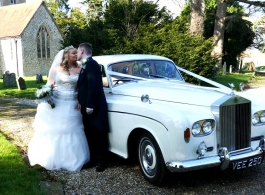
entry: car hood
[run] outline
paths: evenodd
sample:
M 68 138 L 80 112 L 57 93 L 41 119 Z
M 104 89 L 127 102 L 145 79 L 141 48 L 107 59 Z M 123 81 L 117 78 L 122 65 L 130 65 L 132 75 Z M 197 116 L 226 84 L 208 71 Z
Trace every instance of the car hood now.
M 172 81 L 164 81 L 166 82 L 157 81 L 151 80 L 153 81 L 139 81 L 136 83 L 132 83 L 134 82 L 122 84 L 112 89 L 112 93 L 115 94 L 130 96 L 135 96 L 140 98 L 144 94 L 149 95 L 150 101 L 155 100 L 172 102 L 186 104 L 205 106 L 209 106 L 213 104 L 217 100 L 226 95 L 231 93 L 233 91 L 228 92 L 228 90 L 224 90 L 219 88 L 204 87 L 193 85 L 187 83 Z

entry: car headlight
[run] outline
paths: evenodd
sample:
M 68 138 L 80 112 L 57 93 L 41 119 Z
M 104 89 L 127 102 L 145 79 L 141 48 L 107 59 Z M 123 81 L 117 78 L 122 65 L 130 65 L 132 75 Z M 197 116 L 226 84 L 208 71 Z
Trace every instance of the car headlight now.
M 253 114 L 252 119 L 252 124 L 255 125 L 265 125 L 265 112 L 264 110 L 260 110 L 262 111 L 259 111 Z
M 260 121 L 263 123 L 265 123 L 265 111 L 263 111 L 262 113 L 261 111 L 260 117 Z
M 192 129 L 192 134 L 195 135 L 199 135 L 201 130 L 201 125 L 197 122 L 193 124 Z
M 215 121 L 212 119 L 204 119 L 206 120 L 202 120 L 195 122 L 192 126 L 192 131 L 191 129 L 192 134 L 194 137 L 203 136 L 210 134 L 214 129 L 215 125 Z
M 207 120 L 203 122 L 202 127 L 203 132 L 207 134 L 211 132 L 213 129 L 212 130 L 212 125 L 211 121 Z
M 259 122 L 259 117 L 258 113 L 254 113 L 254 115 L 252 117 L 252 124 L 255 125 Z

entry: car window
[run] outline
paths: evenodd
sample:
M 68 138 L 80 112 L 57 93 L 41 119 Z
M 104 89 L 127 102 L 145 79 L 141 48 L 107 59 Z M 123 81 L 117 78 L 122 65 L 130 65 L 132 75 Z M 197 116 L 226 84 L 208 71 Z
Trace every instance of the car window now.
M 158 75 L 170 78 L 175 78 L 176 72 L 176 67 L 171 63 L 165 63 L 157 62 L 159 63 L 155 63 L 155 66 L 154 64 L 156 71 L 156 72 Z
M 157 60 L 140 60 L 142 61 L 137 61 L 125 62 L 113 64 L 108 67 L 109 70 L 116 72 L 130 75 L 149 79 L 164 79 L 162 78 L 172 79 L 183 80 L 182 77 L 176 67 L 175 64 L 169 61 Z
M 153 74 L 152 68 L 150 63 L 144 62 L 136 62 L 133 67 L 133 76 L 137 76 L 141 77 L 148 78 L 150 74 Z
M 105 70 L 103 65 L 100 65 L 101 72 L 102 78 L 103 87 L 109 87 L 109 85 Z

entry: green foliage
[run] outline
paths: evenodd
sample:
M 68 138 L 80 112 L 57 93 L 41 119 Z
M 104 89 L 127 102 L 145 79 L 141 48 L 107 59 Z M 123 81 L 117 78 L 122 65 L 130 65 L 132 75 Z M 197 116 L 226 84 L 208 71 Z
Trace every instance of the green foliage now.
M 228 65 L 233 65 L 233 68 L 236 68 L 237 62 L 236 57 L 241 54 L 241 52 L 245 51 L 245 49 L 251 45 L 255 36 L 255 34 L 252 30 L 252 23 L 248 21 L 242 20 L 243 19 L 236 17 L 234 17 L 227 23 L 226 28 L 226 34 L 224 42 L 224 50 L 225 54 L 224 57 L 224 61 L 226 61 Z
M 87 21 L 86 21 L 84 13 L 81 12 L 79 8 L 78 8 L 71 10 L 71 16 L 67 18 L 67 23 L 65 27 L 64 25 L 65 38 L 63 44 L 65 46 L 67 46 L 72 45 L 76 47 L 82 42 L 84 42 L 84 38 L 86 37 L 86 33 L 85 29 L 87 28 Z
M 24 163 L 18 150 L 12 143 L 11 144 L 1 132 L 0 134 L 0 168 L 1 172 L 0 193 L 2 195 L 7 195 L 30 194 L 38 195 L 42 194 L 39 187 L 39 182 L 43 179 L 41 173 L 37 170 L 33 168 L 30 168 Z
M 136 1 L 123 0 L 117 1 L 111 0 L 108 8 L 105 13 L 104 31 L 109 35 L 108 42 L 109 47 L 104 49 L 103 53 L 107 54 L 112 53 L 136 53 L 139 51 L 133 47 L 134 43 L 133 42 L 137 41 L 139 37 L 143 37 L 145 32 L 146 31 L 150 32 L 161 28 L 167 23 L 171 21 L 172 19 L 165 9 L 166 8 L 159 10 L 158 5 L 148 2 L 142 0 Z
M 68 0 L 52 0 L 48 1 L 46 0 L 46 2 L 47 6 L 54 18 L 62 33 L 65 34 L 67 30 L 68 29 L 64 27 L 67 27 L 69 23 L 68 19 L 68 15 L 69 9 L 70 9 L 68 4 Z
M 150 1 L 138 0 L 139 1 L 125 0 L 109 0 L 107 6 L 103 5 L 101 0 L 87 0 L 82 3 L 89 4 L 100 7 L 105 13 L 99 17 L 90 18 L 81 13 L 77 10 L 73 10 L 69 21 L 67 30 L 65 32 L 66 38 L 63 45 L 73 45 L 77 47 L 80 42 L 90 42 L 93 47 L 93 55 L 128 53 L 142 53 L 162 55 L 171 58 L 180 66 L 203 76 L 210 78 L 214 78 L 216 74 L 214 69 L 215 59 L 210 56 L 211 48 L 211 39 L 202 39 L 198 37 L 193 37 L 188 34 L 189 26 L 186 17 L 179 17 L 173 21 L 171 15 L 165 8 L 159 9 L 158 5 Z
M 42 84 L 36 82 L 36 78 L 34 77 L 24 77 L 27 89 L 23 90 L 20 90 L 16 87 L 4 87 L 3 85 L 3 81 L 4 80 L 0 79 L 0 97 L 12 97 L 21 98 L 36 99 L 35 95 L 35 91 L 42 85 L 46 83 L 47 78 L 42 78 L 44 79 L 44 83 Z
M 253 32 L 251 23 L 245 20 L 241 19 L 244 14 L 245 16 L 243 7 L 237 2 L 235 2 L 227 7 L 227 18 L 226 23 L 224 44 L 223 53 L 224 53 L 223 60 L 229 65 L 233 65 L 234 69 L 237 64 L 236 57 L 243 51 L 253 43 L 254 36 L 254 32 Z M 215 23 L 215 15 L 217 7 L 217 0 L 205 0 L 206 6 L 206 18 L 204 24 L 204 35 L 205 39 L 210 39 L 213 35 Z M 190 6 L 188 3 L 184 8 L 181 13 L 181 18 L 186 21 L 186 23 L 190 24 Z
M 215 70 L 216 59 L 211 56 L 212 43 L 212 39 L 205 40 L 199 37 L 192 36 L 188 33 L 178 33 L 178 30 L 182 24 L 180 20 L 179 24 L 177 19 L 172 25 L 171 24 L 165 32 L 163 28 L 160 35 L 163 44 L 160 44 L 160 47 L 158 48 L 156 53 L 160 55 L 166 56 L 173 60 L 177 65 L 197 74 L 205 77 L 213 79 L 216 75 Z M 196 82 L 194 81 L 188 79 L 192 82 Z
M 88 21 L 95 20 L 97 20 L 102 19 L 106 8 L 107 8 L 107 0 L 83 0 L 82 3 L 83 5 L 87 7 L 86 13 L 86 17 Z

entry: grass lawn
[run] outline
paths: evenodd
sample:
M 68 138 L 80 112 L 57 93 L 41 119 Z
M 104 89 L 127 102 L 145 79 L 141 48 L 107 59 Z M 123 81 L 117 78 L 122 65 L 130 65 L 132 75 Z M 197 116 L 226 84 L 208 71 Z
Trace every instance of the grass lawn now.
M 215 81 L 228 87 L 230 87 L 228 83 L 233 83 L 235 86 L 235 90 L 238 91 L 240 90 L 239 86 L 241 82 L 242 83 L 245 84 L 249 82 L 253 77 L 253 74 L 252 73 L 248 74 L 240 74 L 232 73 L 234 74 L 230 74 L 222 75 L 218 76 L 216 80 Z
M 18 149 L 17 149 L 15 145 L 8 141 L 6 137 L 0 132 L 0 194 L 3 195 L 41 195 L 39 184 L 43 179 L 42 173 L 36 169 L 30 168 L 26 165 L 22 159 Z
M 24 90 L 20 90 L 16 87 L 8 87 L 8 88 L 3 86 L 3 79 L 0 79 L 0 97 L 12 97 L 21 98 L 36 99 L 35 94 L 35 92 L 40 86 L 45 84 L 48 77 L 44 76 L 43 77 L 44 82 L 42 83 L 37 83 L 36 81 L 36 77 L 34 76 L 31 77 L 24 77 L 24 81 L 25 79 L 27 89 Z

